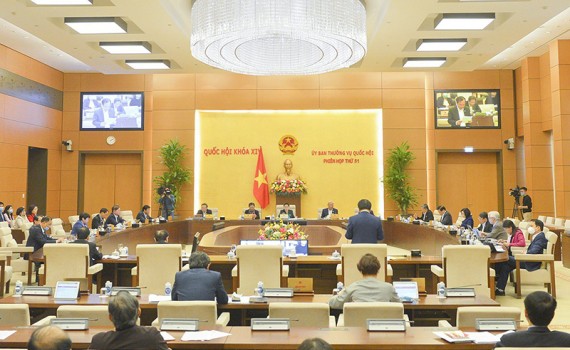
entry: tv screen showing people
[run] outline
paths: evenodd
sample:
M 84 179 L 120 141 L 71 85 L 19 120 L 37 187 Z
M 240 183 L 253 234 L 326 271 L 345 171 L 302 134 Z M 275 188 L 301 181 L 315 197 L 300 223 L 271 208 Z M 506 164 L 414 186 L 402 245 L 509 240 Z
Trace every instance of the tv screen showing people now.
M 500 91 L 491 89 L 487 90 L 434 90 L 435 119 L 435 127 L 442 129 L 488 128 L 500 128 L 501 123 L 500 112 Z
M 142 92 L 106 93 L 96 92 L 98 93 L 81 93 L 81 130 L 144 130 L 144 104 Z

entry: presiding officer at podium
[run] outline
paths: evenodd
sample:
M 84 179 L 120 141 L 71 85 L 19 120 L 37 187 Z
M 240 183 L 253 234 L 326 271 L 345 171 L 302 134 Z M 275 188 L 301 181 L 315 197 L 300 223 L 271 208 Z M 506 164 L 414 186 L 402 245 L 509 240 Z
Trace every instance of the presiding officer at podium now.
M 370 213 L 371 209 L 371 202 L 366 199 L 361 199 L 358 204 L 359 213 L 356 215 L 349 218 L 345 237 L 352 240 L 352 243 L 377 243 L 377 241 L 383 240 L 383 231 L 381 222 L 379 218 Z

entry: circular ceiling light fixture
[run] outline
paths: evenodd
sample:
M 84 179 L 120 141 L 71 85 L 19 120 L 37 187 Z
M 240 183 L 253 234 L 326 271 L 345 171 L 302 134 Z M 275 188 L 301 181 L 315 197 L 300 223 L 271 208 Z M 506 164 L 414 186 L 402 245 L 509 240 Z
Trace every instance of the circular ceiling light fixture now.
M 192 22 L 191 45 L 192 55 L 202 62 L 214 67 L 233 72 L 250 75 L 308 75 L 328 72 L 351 66 L 363 58 L 367 50 L 366 27 L 366 12 L 363 3 L 359 0 L 196 0 L 192 8 L 191 18 Z

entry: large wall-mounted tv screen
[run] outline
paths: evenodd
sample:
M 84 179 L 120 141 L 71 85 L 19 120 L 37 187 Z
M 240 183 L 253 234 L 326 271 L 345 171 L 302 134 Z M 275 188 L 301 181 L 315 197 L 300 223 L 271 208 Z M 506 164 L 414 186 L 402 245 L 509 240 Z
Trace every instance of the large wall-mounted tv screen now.
M 435 117 L 435 127 L 440 129 L 477 128 L 500 128 L 501 123 L 500 110 L 500 91 L 491 89 L 487 90 L 474 90 L 465 89 L 461 90 L 434 90 Z
M 144 94 L 141 92 L 85 92 L 81 94 L 81 119 L 80 130 L 144 130 Z

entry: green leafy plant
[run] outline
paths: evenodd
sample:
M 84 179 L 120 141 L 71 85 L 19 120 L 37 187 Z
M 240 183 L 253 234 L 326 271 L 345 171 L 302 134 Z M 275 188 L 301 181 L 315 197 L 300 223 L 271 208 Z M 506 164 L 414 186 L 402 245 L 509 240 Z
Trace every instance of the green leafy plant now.
M 157 190 L 161 187 L 169 187 L 178 204 L 181 199 L 180 194 L 180 190 L 183 185 L 191 181 L 192 172 L 182 165 L 184 159 L 188 148 L 177 140 L 170 140 L 160 148 L 160 153 L 159 157 L 162 163 L 169 169 L 161 175 L 157 176 L 153 180 Z
M 407 210 L 417 203 L 418 198 L 414 188 L 409 183 L 409 175 L 406 171 L 407 166 L 415 159 L 414 154 L 409 150 L 409 146 L 407 142 L 403 142 L 402 144 L 390 150 L 390 153 L 386 161 L 387 165 L 386 173 L 383 180 L 388 197 L 396 203 L 402 215 L 407 215 Z

